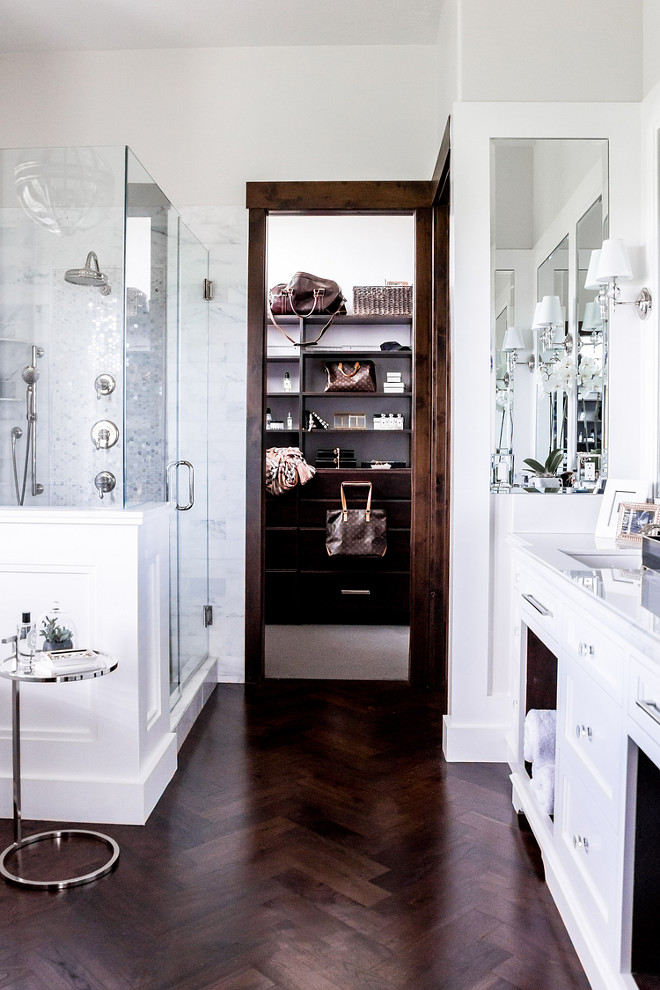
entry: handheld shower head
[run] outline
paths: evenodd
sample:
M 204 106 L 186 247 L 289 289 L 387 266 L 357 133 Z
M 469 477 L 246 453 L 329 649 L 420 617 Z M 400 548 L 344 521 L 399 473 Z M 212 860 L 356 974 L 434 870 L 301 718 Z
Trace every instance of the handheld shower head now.
M 107 295 L 111 291 L 108 282 L 107 275 L 101 273 L 97 256 L 92 250 L 88 254 L 83 268 L 71 269 L 66 271 L 64 277 L 67 282 L 78 285 L 85 285 L 100 288 L 103 293 Z
M 40 377 L 38 371 L 34 365 L 28 365 L 22 370 L 21 376 L 24 382 L 29 386 L 36 384 Z

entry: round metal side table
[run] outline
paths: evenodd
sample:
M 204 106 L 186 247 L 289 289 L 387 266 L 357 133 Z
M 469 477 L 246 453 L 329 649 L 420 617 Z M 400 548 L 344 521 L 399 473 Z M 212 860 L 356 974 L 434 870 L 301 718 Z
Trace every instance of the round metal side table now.
M 100 651 L 89 651 L 103 661 L 104 666 L 41 677 L 40 673 L 26 673 L 17 669 L 17 659 L 15 655 L 0 662 L 0 676 L 12 681 L 12 746 L 14 842 L 0 854 L 0 874 L 7 882 L 23 888 L 45 890 L 59 890 L 88 883 L 109 873 L 117 863 L 120 850 L 115 840 L 100 832 L 81 829 L 56 829 L 22 837 L 20 727 L 20 683 L 50 683 L 80 681 L 104 676 L 116 669 L 118 662 L 112 657 Z M 54 841 L 59 848 L 63 841 L 74 841 L 80 839 L 105 845 L 111 854 L 104 864 L 88 873 L 59 880 L 36 880 L 23 877 L 7 868 L 7 860 L 21 850 L 44 841 Z

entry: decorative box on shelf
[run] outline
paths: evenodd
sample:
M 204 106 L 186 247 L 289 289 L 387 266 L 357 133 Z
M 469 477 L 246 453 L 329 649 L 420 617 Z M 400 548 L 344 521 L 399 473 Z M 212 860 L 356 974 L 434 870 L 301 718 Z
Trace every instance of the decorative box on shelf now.
M 358 413 L 340 412 L 333 415 L 333 425 L 334 429 L 367 429 L 367 417 L 365 413 Z
M 412 315 L 413 291 L 413 286 L 406 283 L 394 283 L 385 285 L 363 286 L 353 286 L 353 306 L 355 315 L 397 315 L 408 316 Z

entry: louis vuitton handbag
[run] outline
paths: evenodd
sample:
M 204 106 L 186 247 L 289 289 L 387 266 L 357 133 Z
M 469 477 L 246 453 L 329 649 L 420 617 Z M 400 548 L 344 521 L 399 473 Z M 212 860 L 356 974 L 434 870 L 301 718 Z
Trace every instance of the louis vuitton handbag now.
M 376 377 L 374 363 L 370 361 L 356 361 L 352 364 L 341 362 L 324 364 L 327 380 L 325 391 L 330 392 L 348 391 L 355 392 L 376 392 Z
M 387 549 L 386 524 L 386 514 L 384 509 L 371 509 L 372 484 L 368 482 L 341 482 L 341 509 L 328 510 L 326 514 L 326 548 L 329 556 L 383 557 Z M 360 487 L 368 489 L 366 507 L 362 509 L 348 509 L 346 501 L 345 487 Z

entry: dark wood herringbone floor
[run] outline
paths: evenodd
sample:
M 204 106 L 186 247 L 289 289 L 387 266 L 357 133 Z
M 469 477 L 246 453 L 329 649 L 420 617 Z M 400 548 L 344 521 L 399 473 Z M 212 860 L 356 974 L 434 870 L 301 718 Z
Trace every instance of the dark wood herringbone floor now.
M 181 768 L 145 827 L 106 827 L 123 849 L 117 871 L 91 885 L 55 894 L 28 892 L 0 884 L 0 988 L 15 990 L 583 990 L 588 986 L 542 878 L 538 852 L 529 833 L 519 829 L 511 804 L 505 767 L 442 763 L 439 711 L 431 698 L 396 686 L 296 682 L 246 690 L 237 685 L 219 685 L 180 753 Z M 11 840 L 10 823 L 0 824 L 2 846 Z

